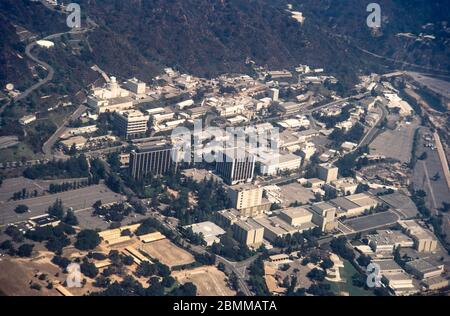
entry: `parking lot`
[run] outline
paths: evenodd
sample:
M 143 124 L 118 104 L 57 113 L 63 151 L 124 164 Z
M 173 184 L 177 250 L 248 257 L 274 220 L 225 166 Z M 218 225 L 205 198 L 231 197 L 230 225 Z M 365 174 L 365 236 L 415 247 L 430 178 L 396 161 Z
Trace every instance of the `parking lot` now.
M 404 124 L 398 127 L 394 130 L 387 130 L 381 134 L 374 140 L 370 146 L 370 154 L 381 155 L 395 159 L 403 163 L 410 161 L 411 155 L 412 146 L 414 135 L 417 125 L 413 123 L 408 125 Z
M 378 213 L 372 215 L 364 216 L 356 218 L 343 221 L 344 225 L 350 228 L 356 232 L 363 232 L 381 228 L 387 226 L 394 224 L 400 219 L 399 215 L 392 211 L 388 211 L 384 212 Z
M 62 200 L 65 208 L 72 208 L 76 211 L 90 208 L 97 200 L 101 200 L 103 204 L 124 200 L 126 198 L 121 195 L 115 193 L 108 188 L 104 184 L 100 184 L 75 190 L 33 198 L 17 201 L 2 202 L 0 210 L 0 226 L 4 226 L 11 223 L 21 222 L 33 217 L 47 213 L 48 207 L 54 203 L 58 199 Z M 16 214 L 14 210 L 20 204 L 28 205 L 30 212 L 23 214 Z

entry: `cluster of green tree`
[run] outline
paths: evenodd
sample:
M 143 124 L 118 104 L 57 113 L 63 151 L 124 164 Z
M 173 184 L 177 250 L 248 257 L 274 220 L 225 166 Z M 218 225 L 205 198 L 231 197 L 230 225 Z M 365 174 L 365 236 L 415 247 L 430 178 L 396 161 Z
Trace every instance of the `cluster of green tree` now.
M 80 250 L 91 250 L 95 248 L 100 244 L 101 240 L 100 236 L 97 232 L 93 230 L 86 229 L 79 232 L 75 243 L 75 247 Z
M 321 232 L 320 228 L 315 228 L 312 230 L 301 233 L 297 232 L 292 235 L 287 235 L 283 237 L 277 237 L 273 243 L 274 246 L 285 249 L 289 253 L 293 251 L 301 251 L 303 252 L 309 249 L 317 247 L 317 238 L 321 236 L 322 232 Z
M 119 176 L 115 174 L 111 174 L 106 178 L 105 183 L 108 187 L 110 189 L 114 192 L 117 193 L 122 193 L 124 190 L 124 184 L 123 180 Z
M 58 255 L 57 255 L 52 258 L 52 263 L 53 263 L 58 266 L 62 269 L 64 270 L 68 267 L 71 262 L 70 260 L 64 257 L 62 257 Z
M 333 132 L 328 136 L 328 139 L 332 141 L 339 146 L 343 143 L 347 141 L 349 142 L 358 143 L 360 142 L 364 135 L 364 127 L 361 123 L 357 122 L 348 132 L 345 132 L 341 129 L 335 128 Z
M 335 238 L 330 242 L 330 246 L 333 251 L 334 252 L 343 258 L 352 262 L 355 256 L 353 250 L 348 247 L 347 246 L 347 240 L 344 236 L 340 236 L 340 237 Z
M 334 296 L 335 294 L 331 291 L 331 287 L 330 284 L 324 283 L 316 283 L 318 284 L 313 284 L 306 290 L 306 294 L 307 293 L 314 296 Z
M 176 296 L 195 296 L 197 293 L 197 289 L 195 285 L 189 282 L 179 286 L 174 287 L 175 280 L 170 276 L 161 280 L 157 277 L 150 278 L 148 287 L 144 288 L 141 283 L 136 280 L 133 276 L 127 276 L 120 282 L 115 282 L 111 284 L 108 284 L 105 290 L 100 292 L 93 292 L 91 296 L 161 296 L 165 295 Z M 165 291 L 172 288 L 169 292 Z
M 14 211 L 18 214 L 22 214 L 27 212 L 29 211 L 29 207 L 25 205 L 21 204 L 17 206 Z
M 329 116 L 321 115 L 320 112 L 315 112 L 313 115 L 314 118 L 319 121 L 323 123 L 325 123 L 327 128 L 331 128 L 335 126 L 338 123 L 348 120 L 350 117 L 350 111 L 353 107 L 353 105 L 352 104 L 348 104 L 342 108 L 340 114 L 335 116 Z
M 5 230 L 4 233 L 10 237 L 11 237 L 14 242 L 21 242 L 24 240 L 24 236 L 22 232 L 19 229 L 19 228 L 13 225 L 9 225 Z
M 36 242 L 46 242 L 46 248 L 51 251 L 57 254 L 61 254 L 64 247 L 70 246 L 70 240 L 68 236 L 73 235 L 76 233 L 73 227 L 64 223 L 60 223 L 57 227 L 48 226 L 42 227 L 38 227 L 33 230 L 30 230 L 25 233 L 25 237 Z
M 93 279 L 97 276 L 99 272 L 97 268 L 94 263 L 89 262 L 85 257 L 80 265 L 80 272 L 84 275 L 92 279 Z
M 251 287 L 254 293 L 258 296 L 270 296 L 270 293 L 267 287 L 265 280 L 263 276 L 265 275 L 264 268 L 263 258 L 260 256 L 250 265 L 249 270 L 249 284 Z
M 33 192 L 29 192 L 26 188 L 23 188 L 23 189 L 17 192 L 13 193 L 12 199 L 15 201 L 29 198 L 36 197 L 38 196 L 38 192 L 37 190 L 33 190 Z
M 133 212 L 133 208 L 129 206 L 125 205 L 125 203 L 116 203 L 111 205 L 105 206 L 94 207 L 94 211 L 93 214 L 99 216 L 103 216 L 105 220 L 114 222 L 118 222 L 120 223 L 124 218 L 128 216 Z
M 144 261 L 138 267 L 135 272 L 136 276 L 141 277 L 147 277 L 158 276 L 164 278 L 169 277 L 171 272 L 169 267 L 165 265 L 158 261 L 156 261 L 153 263 L 148 262 Z
M 426 205 L 425 198 L 427 195 L 425 191 L 421 190 L 414 190 L 412 193 L 411 198 L 412 200 L 415 204 L 419 212 L 423 217 L 428 218 L 432 215 L 430 211 Z
M 70 190 L 74 190 L 85 187 L 89 185 L 90 185 L 88 180 L 82 180 L 84 181 L 64 182 L 60 184 L 50 184 L 49 187 L 48 192 L 52 194 L 61 192 L 65 192 Z
M 179 190 L 178 196 L 175 200 L 171 201 L 169 207 L 165 210 L 176 218 L 180 219 L 180 224 L 183 226 L 202 221 L 210 220 L 214 212 L 223 209 L 230 207 L 230 201 L 222 184 L 212 179 L 208 180 L 203 180 L 199 182 L 194 181 L 190 178 L 179 179 L 177 182 L 173 183 L 168 182 L 167 185 Z M 197 206 L 192 207 L 189 201 L 189 193 L 192 192 L 196 195 L 197 201 Z M 178 180 L 175 177 L 174 181 Z
M 414 168 L 418 158 L 417 157 L 417 151 L 419 143 L 420 137 L 420 132 L 418 127 L 415 131 L 413 139 L 413 142 L 411 152 L 411 156 L 409 164 L 409 166 L 412 170 Z
M 92 182 L 97 183 L 102 179 L 105 179 L 106 175 L 106 171 L 105 166 L 103 161 L 97 158 L 91 160 L 90 164 L 91 168 L 90 169 L 90 173 L 92 178 Z
M 313 281 L 320 282 L 324 281 L 326 276 L 326 272 L 317 268 L 313 268 L 312 270 L 307 273 L 307 277 L 311 279 Z
M 355 151 L 351 153 L 345 155 L 336 162 L 336 165 L 339 169 L 340 174 L 344 177 L 353 177 L 354 175 L 354 170 L 353 170 L 356 166 L 357 165 L 356 161 L 358 157 L 364 154 L 369 152 L 369 150 L 367 146 L 363 147 L 360 147 Z
M 203 245 L 204 243 L 203 235 L 202 233 L 198 234 L 194 233 L 191 227 L 187 227 L 189 228 L 182 228 L 181 231 L 184 238 L 185 238 L 191 243 L 195 245 Z
M 196 261 L 201 264 L 204 265 L 214 265 L 216 261 L 216 255 L 207 253 L 201 254 L 195 253 L 194 256 Z
M 157 220 L 152 218 L 147 218 L 149 219 L 144 220 L 134 233 L 138 236 L 140 236 L 154 232 L 159 231 L 167 237 L 170 238 L 174 237 L 173 236 L 173 232 L 165 227 Z
M 64 207 L 61 199 L 57 199 L 52 205 L 48 207 L 48 213 L 49 215 L 61 220 L 62 219 L 63 219 L 65 213 L 64 211 Z
M 23 174 L 26 178 L 33 179 L 41 179 L 64 178 L 74 178 L 89 177 L 89 169 L 87 161 L 85 155 L 79 155 L 81 156 L 71 158 L 67 160 L 54 160 L 44 164 L 35 165 L 27 168 Z
M 227 234 L 222 235 L 220 239 L 220 243 L 214 243 L 211 247 L 211 252 L 217 255 L 219 255 L 231 260 L 236 261 L 241 261 L 249 258 L 254 255 L 255 255 L 255 251 L 250 250 L 247 246 L 241 244 L 232 238 L 230 233 L 225 233 Z
M 13 256 L 26 257 L 30 257 L 32 253 L 34 246 L 33 244 L 24 244 L 20 245 L 18 249 L 15 248 L 13 242 L 10 240 L 4 240 L 0 245 L 0 249 L 9 254 L 7 255 Z
M 41 152 L 42 147 L 45 141 L 56 131 L 57 127 L 51 120 L 46 119 L 38 122 L 33 128 L 27 129 L 27 137 L 25 138 L 26 142 L 30 145 L 34 152 Z

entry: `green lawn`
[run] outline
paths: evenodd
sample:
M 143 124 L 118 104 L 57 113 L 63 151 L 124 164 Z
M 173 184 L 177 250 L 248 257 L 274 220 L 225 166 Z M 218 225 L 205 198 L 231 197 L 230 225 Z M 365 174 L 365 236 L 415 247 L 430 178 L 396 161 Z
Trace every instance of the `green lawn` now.
M 374 295 L 372 291 L 368 291 L 362 288 L 357 287 L 352 284 L 352 276 L 358 272 L 348 260 L 344 260 L 344 268 L 341 268 L 340 270 L 342 282 L 335 282 L 325 281 L 325 283 L 330 284 L 332 291 L 337 294 L 341 292 L 348 292 L 352 296 L 372 296 Z

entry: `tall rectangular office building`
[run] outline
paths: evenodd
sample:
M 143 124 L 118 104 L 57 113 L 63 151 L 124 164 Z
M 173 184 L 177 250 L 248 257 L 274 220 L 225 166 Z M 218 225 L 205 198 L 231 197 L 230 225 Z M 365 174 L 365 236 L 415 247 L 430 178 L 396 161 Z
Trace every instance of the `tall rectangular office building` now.
M 153 142 L 136 146 L 136 149 L 130 153 L 130 161 L 129 165 L 131 175 L 134 179 L 139 180 L 147 176 L 161 176 L 166 174 L 172 168 L 176 168 L 176 162 L 173 161 L 172 152 L 173 148 L 168 142 Z
M 235 148 L 231 148 L 219 152 L 219 156 L 216 162 L 216 171 L 223 179 L 227 184 L 232 185 L 248 182 L 252 180 L 254 175 L 255 163 L 255 157 L 247 152 L 239 153 L 239 149 Z

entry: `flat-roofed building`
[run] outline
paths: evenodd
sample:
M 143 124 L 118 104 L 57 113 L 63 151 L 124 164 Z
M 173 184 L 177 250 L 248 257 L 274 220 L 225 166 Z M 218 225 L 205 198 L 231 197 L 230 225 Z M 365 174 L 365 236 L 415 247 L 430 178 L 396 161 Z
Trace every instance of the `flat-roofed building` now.
M 395 248 L 400 247 L 405 248 L 414 246 L 414 241 L 409 237 L 400 231 L 384 230 L 377 230 L 377 234 L 371 234 L 366 236 L 369 245 L 374 251 L 379 252 L 388 252 L 392 253 L 395 249 Z
M 311 178 L 306 180 L 306 186 L 310 188 L 321 188 L 325 185 L 325 181 L 321 179 L 315 178 Z
M 225 227 L 229 227 L 231 226 L 241 218 L 239 211 L 235 209 L 227 209 L 216 212 L 214 218 L 217 224 L 218 223 L 220 226 Z
M 445 288 L 449 286 L 450 282 L 448 279 L 442 276 L 438 276 L 429 278 L 423 280 L 422 284 L 429 290 L 433 291 Z
M 324 185 L 324 190 L 335 194 L 338 196 L 347 195 L 351 195 L 356 193 L 358 187 L 358 183 L 355 179 L 351 178 L 341 178 L 339 179 L 331 182 Z
M 420 226 L 418 222 L 414 220 L 405 220 L 403 221 L 399 221 L 400 225 L 407 235 L 409 235 L 414 241 L 414 246 L 417 251 L 422 252 L 432 252 L 436 251 L 437 247 L 437 240 L 432 232 Z
M 201 117 L 207 113 L 210 108 L 205 106 L 200 106 L 202 107 L 194 107 L 186 110 L 187 114 L 189 114 L 192 119 L 193 119 Z
M 423 279 L 439 276 L 444 272 L 444 265 L 437 263 L 432 260 L 428 258 L 420 258 L 412 261 L 406 262 L 405 267 L 406 271 L 412 274 L 418 278 L 422 280 Z
M 286 263 L 290 262 L 289 255 L 285 254 L 277 254 L 269 257 L 269 260 L 270 262 L 279 264 Z
M 133 108 L 133 99 L 130 97 L 119 97 L 108 99 L 102 99 L 98 97 L 93 96 L 89 96 L 87 100 L 87 104 L 98 114 L 108 112 L 112 112 L 119 111 L 128 110 Z
M 239 220 L 235 222 L 232 228 L 233 230 L 233 237 L 238 241 L 247 246 L 256 247 L 262 244 L 264 235 L 264 228 L 252 219 L 246 220 L 248 221 Z
M 360 193 L 352 195 L 343 197 L 339 197 L 330 201 L 329 202 L 335 206 L 337 210 L 338 217 L 342 217 L 344 216 L 348 218 L 358 216 L 364 214 L 365 211 L 370 210 L 376 208 L 379 204 L 378 200 L 366 193 Z
M 176 162 L 174 162 L 172 155 L 172 145 L 165 141 L 156 141 L 152 142 L 146 143 L 136 145 L 135 149 L 130 152 L 130 174 L 135 179 L 141 179 L 149 175 L 156 176 L 161 176 L 167 173 L 172 168 L 176 168 Z
M 126 88 L 128 90 L 136 94 L 145 94 L 146 90 L 146 84 L 142 81 L 141 81 L 136 78 L 131 78 L 124 83 L 124 85 Z
M 371 263 L 378 265 L 380 273 L 382 274 L 387 273 L 397 273 L 404 272 L 400 265 L 399 265 L 392 259 L 385 259 L 381 260 L 372 260 Z
M 145 115 L 141 112 L 136 110 L 130 110 L 128 111 L 115 112 L 114 118 L 114 122 L 119 134 L 127 139 L 131 137 L 139 136 L 147 132 L 147 125 L 149 120 L 149 116 Z
M 223 179 L 227 184 L 232 185 L 242 183 L 249 182 L 253 179 L 254 175 L 255 163 L 255 157 L 243 149 L 233 148 L 230 148 L 219 151 L 219 155 L 216 164 L 216 171 Z
M 307 207 L 313 214 L 312 221 L 315 224 L 320 228 L 322 232 L 326 232 L 334 230 L 337 226 L 336 213 L 336 207 L 326 202 L 319 202 Z
M 325 181 L 327 183 L 337 180 L 338 176 L 338 168 L 332 165 L 328 164 L 321 164 L 323 165 L 319 165 L 317 169 L 318 173 L 318 178 Z
M 285 209 L 280 212 L 279 217 L 285 221 L 289 224 L 295 227 L 305 225 L 303 224 L 311 223 L 312 221 L 313 214 L 307 209 L 303 207 L 292 207 Z
M 213 223 L 209 221 L 205 221 L 205 222 L 198 223 L 186 226 L 184 226 L 185 229 L 190 228 L 191 228 L 194 233 L 197 234 L 201 234 L 207 246 L 211 246 L 212 244 L 220 242 L 220 236 L 225 234 L 225 231 L 220 227 Z
M 256 216 L 262 213 L 270 208 L 270 203 L 263 200 L 263 188 L 252 184 L 246 183 L 248 184 L 241 184 L 228 187 L 228 195 L 230 199 L 232 207 L 238 210 L 241 216 Z
M 286 102 L 278 105 L 279 108 L 281 112 L 285 115 L 287 115 L 295 113 L 301 110 L 301 106 L 299 103 L 291 102 Z
M 307 231 L 316 227 L 316 225 L 311 222 L 303 224 L 299 226 L 295 227 L 289 224 L 279 217 L 278 216 L 266 217 L 268 216 L 254 217 L 254 221 L 264 227 L 264 238 L 271 242 L 275 241 L 279 237 L 284 237 L 287 235 L 292 235 L 297 232 Z
M 258 156 L 258 160 L 261 165 L 260 169 L 262 174 L 267 175 L 275 175 L 281 172 L 292 171 L 298 170 L 302 162 L 302 158 L 294 154 L 288 153 L 278 153 L 268 152 L 266 153 L 262 153 Z
M 403 272 L 398 272 L 386 273 L 382 274 L 382 282 L 388 286 L 392 292 L 396 295 L 406 295 L 411 294 L 417 292 L 416 288 L 414 286 L 412 278 L 406 272 L 402 271 Z

